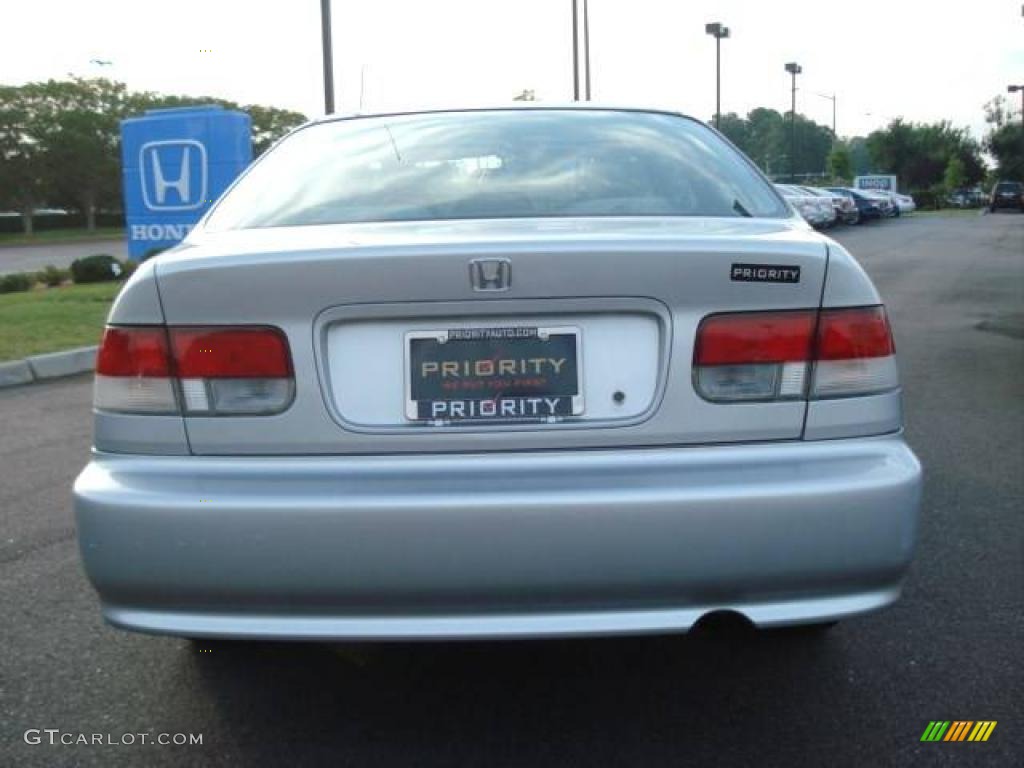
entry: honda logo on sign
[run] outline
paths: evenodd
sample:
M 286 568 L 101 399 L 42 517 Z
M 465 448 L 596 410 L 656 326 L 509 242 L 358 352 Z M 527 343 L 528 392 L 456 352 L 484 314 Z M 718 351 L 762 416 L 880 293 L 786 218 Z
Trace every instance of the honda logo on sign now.
M 207 200 L 207 154 L 204 145 L 199 140 L 184 140 L 154 141 L 143 144 L 140 150 L 140 174 L 143 202 L 148 209 L 159 211 L 181 211 L 192 210 L 202 207 Z
M 507 259 L 480 259 L 469 262 L 470 280 L 473 289 L 477 291 L 507 291 L 511 285 L 511 262 Z

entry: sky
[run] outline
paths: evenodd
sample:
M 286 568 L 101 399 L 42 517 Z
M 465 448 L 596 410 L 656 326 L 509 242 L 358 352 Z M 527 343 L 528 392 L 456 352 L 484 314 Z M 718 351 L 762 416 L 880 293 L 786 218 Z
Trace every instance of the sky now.
M 985 130 L 982 105 L 1012 83 L 1024 84 L 1024 22 L 1021 0 L 892 0 L 883 3 L 860 0 L 589 0 L 592 97 L 602 103 L 658 106 L 709 119 L 714 112 L 715 45 L 703 30 L 706 22 L 721 21 L 733 35 L 722 42 L 722 111 L 744 113 L 757 106 L 788 110 L 791 84 L 784 63 L 799 62 L 797 111 L 830 126 L 833 102 L 819 94 L 836 95 L 838 134 L 862 136 L 897 116 L 916 121 L 947 119 L 980 137 Z M 319 0 L 53 0 L 4 3 L 0 36 L 0 83 L 14 84 L 72 75 L 111 77 L 140 90 L 210 96 L 295 109 L 311 117 L 324 113 Z M 332 0 L 337 110 L 373 112 L 429 106 L 467 106 L 505 103 L 522 90 L 531 88 L 542 101 L 566 102 L 572 99 L 571 0 Z

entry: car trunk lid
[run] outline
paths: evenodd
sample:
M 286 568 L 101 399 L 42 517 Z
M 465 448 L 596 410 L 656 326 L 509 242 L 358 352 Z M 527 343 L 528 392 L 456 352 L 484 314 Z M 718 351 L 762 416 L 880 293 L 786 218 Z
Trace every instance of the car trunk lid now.
M 270 416 L 186 417 L 191 450 L 201 454 L 268 454 L 462 451 L 704 443 L 799 438 L 806 402 L 715 404 L 700 398 L 692 383 L 693 343 L 700 320 L 713 313 L 819 307 L 828 252 L 823 240 L 796 221 L 745 219 L 590 218 L 371 224 L 254 230 L 193 235 L 182 248 L 159 259 L 157 273 L 166 322 L 172 325 L 273 325 L 285 331 L 295 371 L 295 399 L 288 411 Z M 503 421 L 410 420 L 410 339 L 429 335 L 523 329 L 572 333 L 577 345 L 581 409 L 543 420 L 521 412 Z M 470 264 L 483 261 L 483 283 Z

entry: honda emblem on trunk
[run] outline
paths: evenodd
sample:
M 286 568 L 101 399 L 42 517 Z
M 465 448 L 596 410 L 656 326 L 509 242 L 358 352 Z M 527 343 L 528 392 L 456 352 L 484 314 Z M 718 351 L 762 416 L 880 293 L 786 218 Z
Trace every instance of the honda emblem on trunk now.
M 511 263 L 509 259 L 500 259 L 477 259 L 469 262 L 470 283 L 475 291 L 504 291 L 509 290 L 511 283 Z

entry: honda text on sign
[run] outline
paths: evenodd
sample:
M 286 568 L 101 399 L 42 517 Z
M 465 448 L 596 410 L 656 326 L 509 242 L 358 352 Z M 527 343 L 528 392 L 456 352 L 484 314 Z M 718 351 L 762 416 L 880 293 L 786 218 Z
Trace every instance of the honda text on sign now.
M 737 612 L 759 626 L 824 625 L 895 602 L 914 550 L 922 469 L 902 437 L 900 383 L 890 325 L 880 297 L 860 266 L 840 245 L 811 229 L 745 157 L 700 122 L 668 112 L 587 107 L 432 112 L 328 119 L 298 129 L 255 163 L 178 247 L 140 265 L 113 305 L 97 360 L 94 453 L 73 487 L 81 552 L 108 622 L 127 629 L 196 637 L 331 639 L 513 637 L 684 631 L 712 612 Z M 173 205 L 187 166 L 182 161 L 153 180 Z

